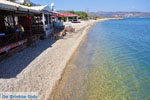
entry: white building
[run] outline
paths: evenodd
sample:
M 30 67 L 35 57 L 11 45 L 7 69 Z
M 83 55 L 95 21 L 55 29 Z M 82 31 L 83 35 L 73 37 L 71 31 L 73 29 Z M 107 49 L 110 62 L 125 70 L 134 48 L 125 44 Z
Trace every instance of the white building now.
M 31 1 L 29 0 L 16 0 L 16 2 L 21 4 L 22 3 L 27 3 Z
M 24 3 L 24 0 L 16 0 L 16 2 L 22 4 L 20 3 Z
M 15 2 L 20 4 L 30 2 L 30 0 L 15 0 Z M 10 0 L 4 0 L 7 1 L 12 1 Z

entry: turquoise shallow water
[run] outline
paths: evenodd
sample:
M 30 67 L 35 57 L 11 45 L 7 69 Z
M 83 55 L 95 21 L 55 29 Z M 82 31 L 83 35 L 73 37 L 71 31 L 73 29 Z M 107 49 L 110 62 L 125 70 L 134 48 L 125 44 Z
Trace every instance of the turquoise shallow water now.
M 87 38 L 81 47 L 77 57 L 73 63 L 75 67 L 71 72 L 67 80 L 67 82 L 61 95 L 61 100 L 150 100 L 150 18 L 129 18 L 122 20 L 112 20 L 101 22 L 95 25 L 90 31 Z M 63 96 L 67 94 L 68 96 Z

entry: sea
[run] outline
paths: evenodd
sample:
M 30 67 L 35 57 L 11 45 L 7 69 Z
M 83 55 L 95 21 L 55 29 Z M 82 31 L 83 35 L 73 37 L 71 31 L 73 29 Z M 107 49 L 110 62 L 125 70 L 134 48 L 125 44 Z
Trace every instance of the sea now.
M 73 66 L 67 77 L 65 81 L 65 84 L 59 96 L 59 100 L 150 100 L 150 18 L 126 18 L 122 20 L 111 20 L 100 22 L 93 26 L 87 35 L 86 39 L 85 39 L 76 55 L 75 59 L 70 62 L 70 66 Z

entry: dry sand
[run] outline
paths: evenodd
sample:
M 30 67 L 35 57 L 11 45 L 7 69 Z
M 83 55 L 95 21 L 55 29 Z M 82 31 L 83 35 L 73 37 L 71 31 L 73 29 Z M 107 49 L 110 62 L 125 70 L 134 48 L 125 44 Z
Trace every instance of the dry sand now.
M 7 59 L 1 62 L 0 63 L 0 92 L 38 92 L 38 94 L 39 100 L 48 100 L 49 97 L 52 92 L 53 88 L 59 79 L 61 79 L 61 76 L 68 62 L 79 45 L 84 37 L 87 33 L 91 26 L 95 24 L 96 22 L 105 20 L 107 19 L 96 20 L 98 21 L 92 20 L 79 23 L 75 23 L 71 25 L 76 29 L 76 33 L 70 33 L 62 39 L 57 40 L 57 41 L 49 39 L 44 40 L 37 43 L 37 46 L 28 48 L 23 51 L 18 53 Z

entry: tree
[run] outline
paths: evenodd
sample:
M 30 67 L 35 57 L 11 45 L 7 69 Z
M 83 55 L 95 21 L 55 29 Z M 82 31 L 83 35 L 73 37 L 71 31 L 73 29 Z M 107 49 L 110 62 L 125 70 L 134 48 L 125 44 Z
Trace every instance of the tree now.
M 91 19 L 98 20 L 96 19 L 101 19 L 102 17 L 98 15 L 94 14 L 89 14 L 89 18 Z

